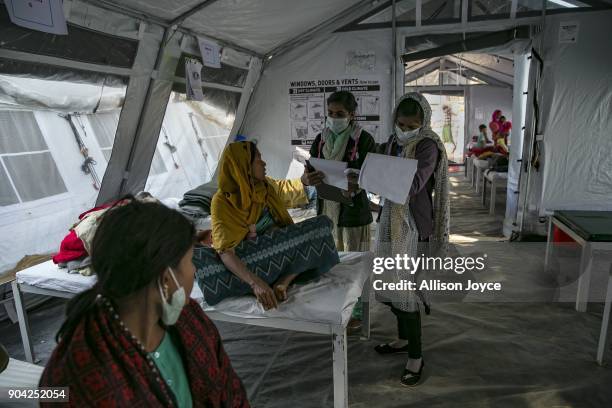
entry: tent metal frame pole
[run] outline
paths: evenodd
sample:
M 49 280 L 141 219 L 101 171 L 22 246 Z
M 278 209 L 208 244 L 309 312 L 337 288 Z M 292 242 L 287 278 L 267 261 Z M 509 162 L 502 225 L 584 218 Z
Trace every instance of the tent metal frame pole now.
M 106 10 L 111 11 L 153 24 L 165 29 L 171 27 L 171 21 L 164 20 L 150 14 L 138 11 L 107 0 L 78 0 L 81 2 Z M 182 27 L 178 27 L 176 31 L 196 37 L 205 37 L 218 43 L 222 46 L 229 47 L 233 49 L 259 58 L 263 58 L 263 55 L 257 52 L 238 45 L 230 41 L 225 40 L 203 33 L 198 32 L 188 28 Z
M 496 70 L 492 68 L 486 67 L 476 63 L 460 58 L 453 56 L 449 56 L 445 58 L 449 59 L 448 60 L 457 64 L 460 64 L 473 71 L 479 72 L 499 82 L 512 86 L 514 82 L 513 76 L 507 74 Z
M 518 0 L 511 0 L 510 19 L 515 21 L 517 12 L 518 6 Z
M 140 73 L 133 69 L 127 68 L 122 68 L 105 65 L 94 64 L 70 60 L 57 57 L 35 54 L 19 51 L 4 49 L 0 50 L 0 57 L 13 60 L 35 63 L 40 63 L 74 69 L 98 73 L 115 75 L 127 77 L 134 75 L 138 75 Z
M 343 26 L 345 19 L 353 19 L 352 15 L 355 14 L 355 10 L 368 6 L 367 10 L 360 12 L 359 16 L 362 16 L 368 13 L 373 7 L 371 0 L 363 0 L 358 3 L 344 10 L 318 25 L 285 42 L 266 53 L 265 57 L 269 58 L 273 56 L 277 56 L 285 52 L 290 49 L 298 46 L 324 31 L 332 32 Z
M 431 34 L 442 34 L 466 32 L 466 33 L 482 31 L 499 31 L 514 28 L 518 22 L 522 25 L 529 25 L 535 23 L 541 23 L 541 17 L 528 17 L 518 18 L 514 20 L 508 19 L 503 19 L 492 21 L 475 21 L 469 22 L 466 27 L 461 23 L 433 25 L 429 25 L 417 27 L 413 26 L 404 26 L 398 23 L 399 32 L 401 35 L 408 36 Z
M 226 91 L 238 93 L 242 93 L 244 88 L 240 87 L 233 86 L 215 83 L 202 81 L 202 87 L 212 88 Z M 175 77 L 171 77 L 173 83 L 186 84 L 186 79 L 181 77 L 173 76 Z
M 422 0 L 416 0 L 415 11 L 415 26 L 419 29 L 422 25 Z
M 154 79 L 150 78 L 149 83 L 144 101 L 138 119 L 138 123 L 133 137 L 129 155 L 124 169 L 124 173 L 118 190 L 120 195 L 127 193 L 125 188 L 132 168 L 136 149 L 138 145 L 141 134 L 143 120 L 147 109 L 149 108 L 153 91 Z M 159 47 L 154 66 L 154 70 L 158 72 L 161 65 L 164 53 L 167 47 L 167 44 L 171 34 L 169 28 L 165 28 L 164 35 Z

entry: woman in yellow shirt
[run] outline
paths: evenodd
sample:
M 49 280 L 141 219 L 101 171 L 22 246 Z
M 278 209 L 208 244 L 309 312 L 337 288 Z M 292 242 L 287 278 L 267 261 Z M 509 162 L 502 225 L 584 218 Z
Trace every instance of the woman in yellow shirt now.
M 338 254 L 333 240 L 331 220 L 325 216 L 316 217 L 297 224 L 293 222 L 286 209 L 307 204 L 307 197 L 303 186 L 318 183 L 323 176 L 319 173 L 309 173 L 296 180 L 277 180 L 266 176 L 265 164 L 255 144 L 247 141 L 231 143 L 224 151 L 219 166 L 219 188 L 211 202 L 212 234 L 213 247 L 199 246 L 195 248 L 193 260 L 196 267 L 197 281 L 208 304 L 213 305 L 228 297 L 254 294 L 265 309 L 273 308 L 287 298 L 287 288 L 298 276 L 308 271 L 307 277 L 314 277 L 326 272 L 339 262 Z

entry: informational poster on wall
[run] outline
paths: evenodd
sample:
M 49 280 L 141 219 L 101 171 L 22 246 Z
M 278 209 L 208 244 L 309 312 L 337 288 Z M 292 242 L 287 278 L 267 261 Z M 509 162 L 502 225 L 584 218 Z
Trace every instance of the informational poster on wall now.
M 323 130 L 327 111 L 326 102 L 327 97 L 334 92 L 342 90 L 352 92 L 357 100 L 358 106 L 355 119 L 361 127 L 377 138 L 381 125 L 380 121 L 381 109 L 381 87 L 379 78 L 369 76 L 356 76 L 352 77 L 332 78 L 317 78 L 309 80 L 303 80 L 289 81 L 288 87 L 290 124 L 291 128 L 291 145 L 307 147 L 311 145 L 318 134 Z

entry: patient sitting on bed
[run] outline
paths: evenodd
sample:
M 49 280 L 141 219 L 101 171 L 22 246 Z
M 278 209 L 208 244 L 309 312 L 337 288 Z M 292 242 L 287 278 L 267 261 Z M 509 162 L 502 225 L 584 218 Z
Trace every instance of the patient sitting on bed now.
M 219 189 L 212 199 L 211 210 L 213 247 L 199 246 L 195 248 L 193 260 L 196 267 L 197 282 L 203 293 L 206 303 L 213 305 L 228 297 L 254 294 L 265 309 L 275 308 L 279 301 L 287 300 L 287 289 L 297 276 L 307 271 L 319 275 L 328 271 L 340 261 L 332 235 L 332 221 L 324 215 L 294 224 L 286 209 L 309 203 L 303 186 L 316 183 L 315 177 L 323 178 L 320 173 L 303 176 L 301 180 L 277 180 L 265 176 L 265 164 L 255 144 L 251 142 L 234 142 L 225 149 L 219 164 Z

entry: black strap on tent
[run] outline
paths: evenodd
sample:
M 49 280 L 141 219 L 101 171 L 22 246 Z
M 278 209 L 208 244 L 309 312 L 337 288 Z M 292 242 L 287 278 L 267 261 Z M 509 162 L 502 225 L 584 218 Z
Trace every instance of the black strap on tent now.
M 534 86 L 533 104 L 535 124 L 534 125 L 535 133 L 536 137 L 534 137 L 533 142 L 533 154 L 531 160 L 531 165 L 539 172 L 540 158 L 540 154 L 541 154 L 537 138 L 540 128 L 540 111 L 538 99 L 538 95 L 537 86 Z M 544 65 L 544 61 L 536 50 L 533 47 L 531 51 L 533 57 L 538 61 L 539 65 L 539 77 L 541 78 L 543 73 Z
M 517 39 L 530 39 L 530 26 L 519 26 L 512 29 L 489 33 L 469 33 L 464 36 L 460 35 L 463 39 L 447 43 L 435 48 L 403 54 L 401 60 L 405 63 L 412 61 L 432 58 L 464 52 L 481 50 L 506 44 Z M 414 42 L 418 38 L 409 39 Z M 449 36 L 443 35 L 439 37 L 443 40 L 442 36 Z M 461 38 L 453 36 L 453 38 Z

